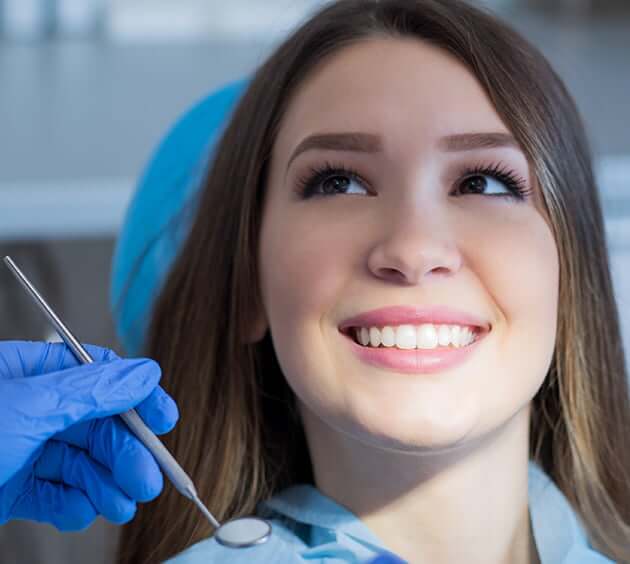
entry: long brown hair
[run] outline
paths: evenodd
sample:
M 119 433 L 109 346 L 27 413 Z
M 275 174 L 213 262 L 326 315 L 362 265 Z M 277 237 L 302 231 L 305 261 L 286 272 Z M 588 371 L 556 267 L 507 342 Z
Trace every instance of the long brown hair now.
M 163 384 L 180 406 L 181 422 L 166 438 L 167 445 L 195 480 L 203 500 L 220 521 L 254 512 L 258 502 L 296 482 L 312 482 L 310 460 L 293 396 L 278 365 L 269 333 L 256 344 L 242 344 L 261 306 L 257 257 L 262 208 L 269 162 L 279 123 L 298 86 L 318 63 L 346 46 L 375 37 L 409 37 L 428 42 L 452 54 L 473 73 L 530 160 L 541 188 L 560 257 L 559 313 L 556 346 L 546 380 L 532 402 L 530 454 L 552 478 L 582 518 L 593 546 L 617 561 L 630 563 L 630 453 L 625 435 L 630 431 L 630 404 L 618 315 L 613 294 L 602 213 L 583 126 L 573 101 L 558 76 L 532 45 L 491 15 L 457 0 L 341 0 L 325 7 L 284 41 L 258 70 L 240 100 L 219 143 L 196 205 L 196 216 L 187 239 L 154 307 L 144 354 L 158 360 L 163 370 Z M 168 483 L 163 494 L 153 503 L 140 509 L 134 521 L 123 529 L 120 563 L 141 564 L 165 560 L 214 531 Z

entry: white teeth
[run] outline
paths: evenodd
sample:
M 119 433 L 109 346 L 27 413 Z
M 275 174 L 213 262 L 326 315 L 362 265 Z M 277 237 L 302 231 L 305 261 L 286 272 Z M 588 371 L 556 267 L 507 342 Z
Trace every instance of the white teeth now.
M 416 348 L 416 332 L 415 328 L 411 325 L 401 325 L 397 327 L 395 332 L 396 336 L 396 347 L 402 349 L 412 349 Z
M 428 349 L 435 348 L 438 344 L 438 337 L 437 332 L 434 325 L 430 324 L 423 324 L 415 328 L 417 333 L 417 348 Z
M 377 328 L 373 327 L 371 327 L 369 331 L 370 341 L 370 345 L 373 347 L 378 347 L 381 343 L 381 333 Z
M 454 326 L 450 326 L 451 332 L 451 334 L 452 344 L 456 346 L 456 347 L 460 346 L 461 340 L 461 333 L 462 329 L 460 326 L 452 325 Z
M 475 331 L 472 327 L 453 325 L 444 325 L 424 324 L 416 326 L 404 324 L 396 327 L 386 326 L 381 328 L 375 327 L 363 327 L 354 329 L 354 337 L 362 346 L 379 347 L 394 347 L 407 350 L 418 348 L 423 349 L 433 349 L 439 346 L 443 347 L 450 346 L 458 348 L 468 345 L 475 340 Z
M 381 331 L 381 344 L 386 347 L 393 347 L 395 344 L 395 333 L 392 327 L 386 326 Z
M 440 325 L 437 332 L 438 336 L 438 342 L 440 346 L 448 346 L 451 341 L 451 331 L 449 326 L 444 325 Z
M 459 346 L 464 346 L 472 342 L 473 338 L 473 334 L 472 330 L 468 327 L 464 327 L 460 329 L 459 342 Z
M 367 328 L 363 327 L 360 330 L 360 343 L 364 346 L 368 344 L 370 340 L 369 337 L 369 331 Z

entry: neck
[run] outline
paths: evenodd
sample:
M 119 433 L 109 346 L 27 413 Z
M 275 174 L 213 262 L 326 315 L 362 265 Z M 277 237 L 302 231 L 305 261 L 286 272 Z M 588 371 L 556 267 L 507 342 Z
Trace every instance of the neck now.
M 463 562 L 470 564 L 535 564 L 539 562 L 533 537 L 528 508 L 528 471 L 529 409 L 524 409 L 499 430 L 473 445 L 455 449 L 405 453 L 368 446 L 333 430 L 303 408 L 303 418 L 312 458 L 316 485 L 325 494 L 353 512 L 379 537 L 386 547 L 414 564 L 447 564 Z

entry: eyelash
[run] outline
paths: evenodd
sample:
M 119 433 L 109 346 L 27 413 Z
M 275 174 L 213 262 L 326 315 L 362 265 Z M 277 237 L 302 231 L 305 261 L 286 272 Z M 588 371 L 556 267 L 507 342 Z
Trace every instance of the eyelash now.
M 459 173 L 458 187 L 464 182 L 478 176 L 489 176 L 503 183 L 510 192 L 509 194 L 479 194 L 495 198 L 500 198 L 520 202 L 526 200 L 533 190 L 527 188 L 526 180 L 501 163 L 494 163 L 489 165 L 479 165 L 463 168 Z M 331 194 L 315 192 L 322 183 L 334 177 L 347 177 L 364 185 L 369 185 L 355 169 L 343 165 L 335 166 L 327 162 L 323 166 L 310 168 L 308 173 L 297 179 L 297 193 L 304 199 L 320 196 L 344 195 L 343 191 Z

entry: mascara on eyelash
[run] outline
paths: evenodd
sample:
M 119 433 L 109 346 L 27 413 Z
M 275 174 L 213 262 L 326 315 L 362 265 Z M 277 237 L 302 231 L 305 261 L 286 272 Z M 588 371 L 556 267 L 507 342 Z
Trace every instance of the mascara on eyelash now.
M 356 170 L 344 165 L 336 165 L 326 162 L 322 167 L 313 166 L 309 167 L 309 172 L 297 179 L 296 183 L 297 187 L 297 191 L 301 196 L 309 197 L 315 195 L 312 189 L 325 181 L 336 176 L 347 177 L 362 183 L 367 185 L 367 183 Z
M 505 184 L 510 189 L 524 198 L 531 193 L 531 190 L 527 190 L 527 181 L 522 177 L 501 162 L 497 162 L 488 166 L 480 165 L 465 169 L 461 172 L 461 176 L 465 178 L 469 178 L 475 175 L 484 175 L 491 176 Z

